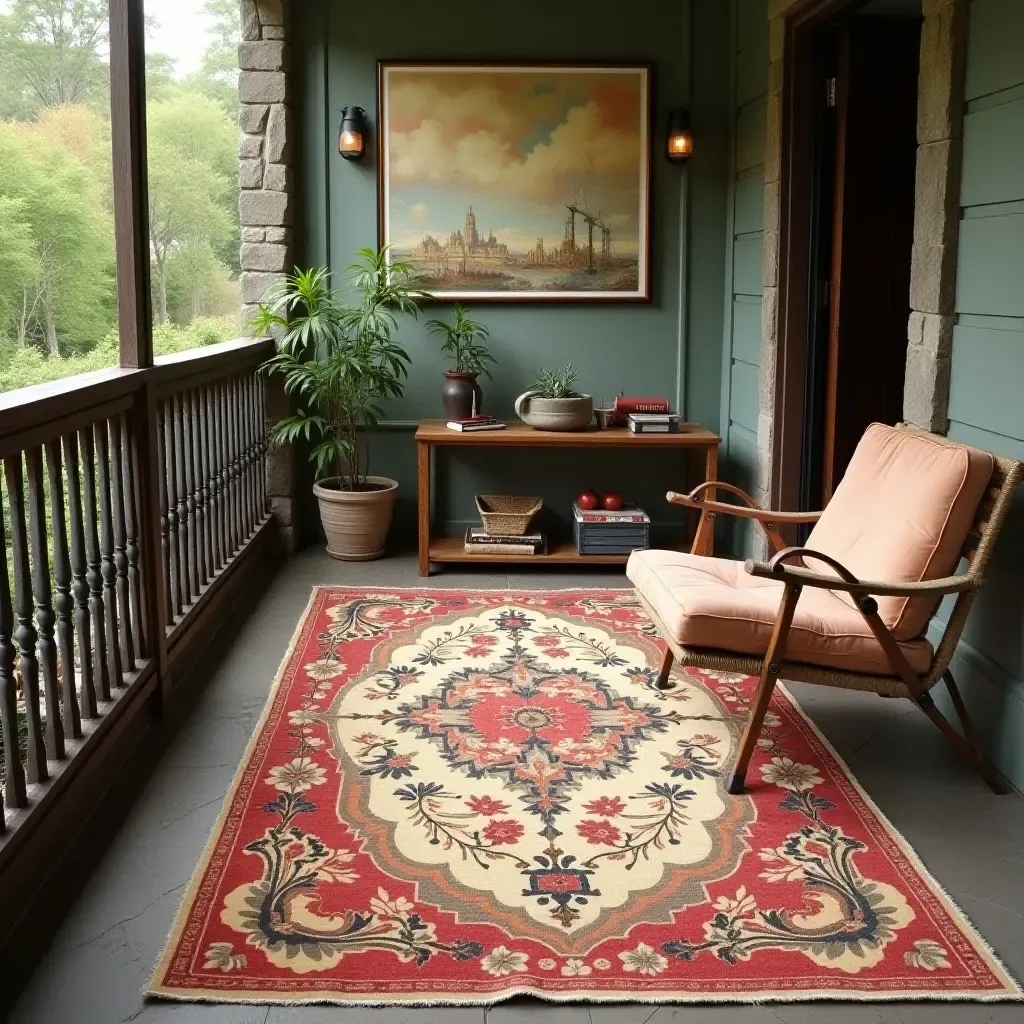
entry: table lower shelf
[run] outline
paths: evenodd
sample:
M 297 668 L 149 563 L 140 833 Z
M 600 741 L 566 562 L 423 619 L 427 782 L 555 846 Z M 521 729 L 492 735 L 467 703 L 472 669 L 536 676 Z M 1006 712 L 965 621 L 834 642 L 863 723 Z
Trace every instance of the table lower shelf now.
M 429 561 L 439 563 L 481 563 L 592 564 L 597 565 L 626 564 L 629 554 L 580 555 L 572 541 L 551 544 L 545 554 L 521 554 L 469 553 L 464 550 L 464 537 L 431 538 L 429 549 Z

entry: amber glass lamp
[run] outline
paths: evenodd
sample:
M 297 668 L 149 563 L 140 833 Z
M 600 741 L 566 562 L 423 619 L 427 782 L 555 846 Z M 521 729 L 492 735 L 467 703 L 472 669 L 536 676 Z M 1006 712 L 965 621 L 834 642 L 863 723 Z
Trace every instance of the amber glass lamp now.
M 667 157 L 670 161 L 680 163 L 687 161 L 693 153 L 693 138 L 690 127 L 690 118 L 689 111 L 681 107 L 670 111 L 667 138 Z
M 339 133 L 338 149 L 341 156 L 347 160 L 358 160 L 363 157 L 365 150 L 366 126 L 364 109 L 358 106 L 346 106 L 342 112 Z

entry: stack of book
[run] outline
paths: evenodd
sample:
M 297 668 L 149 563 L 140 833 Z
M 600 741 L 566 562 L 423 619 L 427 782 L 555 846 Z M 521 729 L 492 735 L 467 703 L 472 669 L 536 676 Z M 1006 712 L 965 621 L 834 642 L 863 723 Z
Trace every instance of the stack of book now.
M 619 510 L 584 510 L 573 503 L 574 537 L 578 553 L 582 555 L 613 554 L 628 554 L 634 550 L 649 548 L 650 519 L 642 508 L 628 505 Z
M 504 429 L 507 424 L 487 415 L 477 415 L 463 419 L 448 421 L 446 425 L 448 429 L 461 432 L 469 432 Z
M 648 433 L 678 433 L 680 428 L 680 418 L 678 414 L 665 411 L 661 413 L 633 413 L 628 416 L 628 424 L 630 431 L 637 434 Z
M 466 532 L 464 546 L 466 553 L 499 555 L 504 554 L 530 555 L 543 554 L 547 548 L 544 534 L 539 532 L 525 534 L 520 536 L 488 534 L 483 527 L 469 527 Z

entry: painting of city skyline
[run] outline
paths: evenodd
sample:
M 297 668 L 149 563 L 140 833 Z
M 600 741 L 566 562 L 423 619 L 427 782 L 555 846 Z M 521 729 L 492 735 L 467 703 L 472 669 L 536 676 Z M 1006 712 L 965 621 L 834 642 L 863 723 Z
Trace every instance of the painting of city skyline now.
M 380 242 L 390 246 L 391 257 L 413 265 L 413 284 L 442 300 L 644 301 L 650 298 L 649 242 L 650 72 L 649 65 L 528 65 L 379 62 L 379 152 Z

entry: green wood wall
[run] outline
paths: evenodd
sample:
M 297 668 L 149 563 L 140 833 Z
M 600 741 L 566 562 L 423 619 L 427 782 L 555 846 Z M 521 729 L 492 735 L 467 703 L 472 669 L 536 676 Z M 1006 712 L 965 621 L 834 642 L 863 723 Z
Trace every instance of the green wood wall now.
M 767 0 L 733 0 L 730 30 L 731 81 L 730 93 L 731 133 L 727 233 L 727 258 L 723 353 L 721 420 L 724 476 L 752 494 L 756 488 L 760 358 L 762 330 L 762 262 L 765 124 L 768 77 L 768 33 Z M 751 525 L 743 520 L 725 523 L 726 543 L 739 555 L 750 553 Z
M 1020 399 L 1024 372 L 1024 4 L 1019 0 L 972 0 L 970 5 L 956 311 L 949 410 L 951 437 L 1024 460 L 1024 402 Z M 979 712 L 996 761 L 1017 785 L 1024 788 L 1024 531 L 1024 496 L 1020 495 L 997 548 L 988 584 L 977 600 L 954 668 Z
M 358 247 L 376 243 L 376 160 L 347 164 L 335 154 L 338 111 L 348 103 L 376 110 L 376 59 L 647 60 L 655 62 L 652 225 L 654 301 L 648 305 L 478 305 L 473 311 L 490 327 L 497 364 L 493 383 L 484 381 L 486 410 L 511 418 L 513 402 L 540 369 L 572 362 L 583 369 L 579 385 L 598 399 L 620 392 L 668 395 L 689 417 L 717 427 L 720 421 L 729 116 L 728 6 L 716 0 L 650 0 L 625 12 L 619 0 L 521 0 L 511 17 L 507 9 L 473 0 L 437 0 L 433 4 L 363 5 L 356 14 L 339 0 L 306 0 L 298 23 L 294 63 L 301 77 L 296 98 L 302 132 L 296 250 L 304 263 L 327 263 L 340 272 Z M 494 490 L 542 494 L 565 520 L 571 498 L 583 487 L 619 487 L 647 506 L 665 538 L 680 528 L 681 514 L 664 503 L 664 490 L 684 483 L 679 456 L 509 452 L 445 456 L 437 476 L 435 517 L 452 530 L 476 520 L 472 494 Z M 401 485 L 397 529 L 408 533 L 415 505 L 415 456 L 411 425 L 420 418 L 440 415 L 442 358 L 419 324 L 401 331 L 414 362 L 405 398 L 388 409 L 391 426 L 373 439 L 373 471 L 397 477 Z M 697 152 L 685 169 L 669 164 L 662 155 L 668 110 L 679 103 L 690 103 Z

